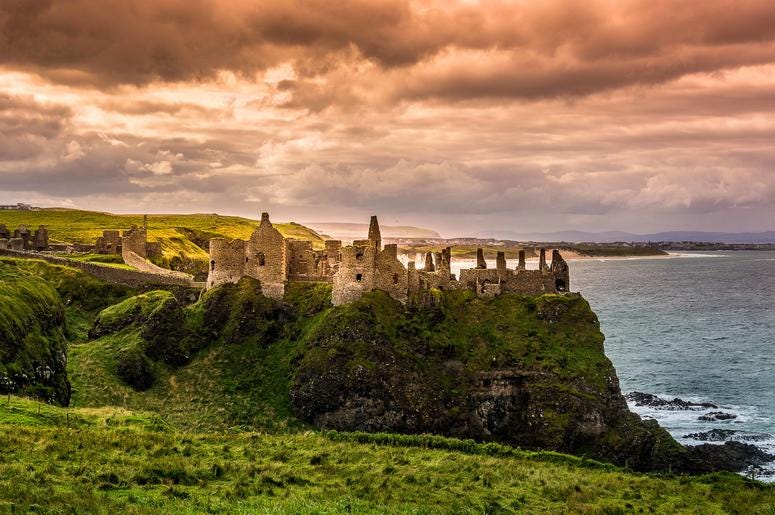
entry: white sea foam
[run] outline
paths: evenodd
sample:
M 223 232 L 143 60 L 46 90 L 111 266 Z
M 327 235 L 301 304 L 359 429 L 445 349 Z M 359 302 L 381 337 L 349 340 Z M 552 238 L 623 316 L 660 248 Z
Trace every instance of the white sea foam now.
M 771 418 L 766 414 L 761 414 L 756 406 L 745 406 L 717 404 L 718 408 L 693 407 L 689 409 L 671 409 L 663 407 L 641 406 L 636 406 L 634 402 L 628 401 L 629 409 L 644 418 L 655 420 L 663 427 L 680 443 L 686 445 L 699 445 L 705 443 L 717 445 L 722 445 L 727 441 L 737 441 L 754 445 L 765 452 L 775 455 L 775 435 L 768 433 L 745 430 L 751 425 L 767 421 Z M 687 437 L 691 434 L 705 433 L 714 429 L 735 430 L 734 434 L 722 441 L 704 441 Z M 761 467 L 761 474 L 756 477 L 765 482 L 775 482 L 775 461 Z M 721 412 L 735 415 L 735 419 L 706 421 L 698 419 L 702 416 L 714 412 Z M 704 402 L 713 402 L 696 396 L 687 396 L 682 399 L 694 403 Z M 675 395 L 660 394 L 659 397 L 665 399 L 674 399 Z

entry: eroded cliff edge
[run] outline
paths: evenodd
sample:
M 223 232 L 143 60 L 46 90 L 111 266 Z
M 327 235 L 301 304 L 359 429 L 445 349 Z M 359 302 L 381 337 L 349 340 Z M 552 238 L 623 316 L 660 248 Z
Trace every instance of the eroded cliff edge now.
M 504 442 L 528 448 L 552 449 L 601 459 L 641 470 L 662 470 L 681 462 L 685 450 L 653 421 L 643 421 L 628 409 L 611 362 L 605 357 L 599 322 L 587 302 L 578 294 L 545 295 L 538 297 L 507 295 L 489 299 L 480 298 L 463 291 L 440 292 L 424 302 L 422 308 L 409 309 L 376 291 L 357 302 L 328 310 L 304 336 L 290 394 L 294 409 L 301 418 L 317 426 L 334 429 L 437 434 Z

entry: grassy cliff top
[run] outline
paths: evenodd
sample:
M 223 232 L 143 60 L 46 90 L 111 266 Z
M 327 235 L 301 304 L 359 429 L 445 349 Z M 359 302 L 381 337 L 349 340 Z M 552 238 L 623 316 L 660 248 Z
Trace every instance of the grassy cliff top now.
M 729 473 L 690 478 L 635 474 L 618 468 L 555 453 L 533 453 L 497 445 L 441 437 L 325 432 L 286 434 L 188 434 L 171 430 L 157 415 L 114 408 L 90 409 L 62 409 L 12 396 L 0 402 L 0 448 L 4 449 L 0 465 L 0 511 L 33 511 L 113 512 L 124 509 L 132 513 L 254 512 L 293 513 L 541 513 L 552 512 L 621 513 L 644 510 L 660 513 L 766 513 L 775 504 L 775 489 Z
M 12 230 L 22 223 L 33 230 L 42 224 L 48 228 L 50 240 L 54 242 L 77 243 L 92 243 L 101 235 L 103 230 L 125 230 L 133 225 L 142 226 L 143 214 L 120 214 L 60 208 L 49 208 L 36 211 L 26 211 L 12 210 L 0 212 L 0 222 Z M 170 237 L 169 231 L 178 228 L 186 228 L 216 237 L 247 239 L 258 225 L 259 221 L 235 216 L 227 216 L 215 214 L 149 214 L 148 218 L 149 240 L 158 242 L 161 238 Z M 291 223 L 274 223 L 275 227 L 286 237 L 322 242 L 320 235 L 314 231 L 299 224 Z
M 197 270 L 206 271 L 209 258 L 206 250 L 209 239 L 219 237 L 231 239 L 248 239 L 260 221 L 240 217 L 211 214 L 150 214 L 148 218 L 148 240 L 161 243 L 162 257 L 158 264 L 193 272 Z M 51 208 L 34 211 L 9 210 L 0 212 L 0 224 L 5 224 L 10 231 L 22 224 L 33 230 L 42 224 L 48 228 L 50 243 L 70 243 L 93 244 L 104 230 L 126 230 L 133 225 L 142 226 L 143 215 L 127 215 L 59 208 Z M 312 241 L 315 248 L 323 248 L 323 238 L 313 230 L 294 222 L 273 224 L 285 237 Z M 177 266 L 180 262 L 192 264 L 184 267 Z

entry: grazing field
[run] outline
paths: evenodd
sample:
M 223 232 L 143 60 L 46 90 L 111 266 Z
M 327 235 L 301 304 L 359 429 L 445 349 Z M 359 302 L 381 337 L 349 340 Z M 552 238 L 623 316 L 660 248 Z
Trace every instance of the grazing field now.
M 527 452 L 503 446 L 439 437 L 352 433 L 190 433 L 176 431 L 155 414 L 108 407 L 97 409 L 65 409 L 11 396 L 0 402 L 0 512 L 54 511 L 65 512 L 191 513 L 198 512 L 338 513 L 539 513 L 554 512 L 611 513 L 643 512 L 664 513 L 771 513 L 775 506 L 775 489 L 729 473 L 697 477 L 665 477 L 631 473 L 611 466 L 559 454 Z
M 449 355 L 470 354 L 472 366 L 487 366 L 481 345 L 470 346 L 486 336 L 475 332 L 473 320 L 495 315 L 496 332 L 488 336 L 498 357 L 516 346 L 502 337 L 510 323 L 543 342 L 543 371 L 559 365 L 589 377 L 601 368 L 594 355 L 578 349 L 571 366 L 552 345 L 553 339 L 570 337 L 558 323 L 548 333 L 530 314 L 530 299 L 502 297 L 490 314 L 484 301 L 466 302 L 465 296 L 451 296 L 434 316 L 448 310 L 456 322 L 446 336 L 423 329 L 424 318 L 407 320 L 409 333 L 399 327 L 390 302 L 379 294 L 343 309 L 330 306 L 330 284 L 295 284 L 281 306 L 260 296 L 253 280 L 211 291 L 192 304 L 180 307 L 168 291 L 139 292 L 101 282 L 77 270 L 34 260 L 2 258 L 0 264 L 0 357 L 21 348 L 19 357 L 5 364 L 15 370 L 35 360 L 51 361 L 49 353 L 67 347 L 67 379 L 73 385 L 68 407 L 60 407 L 15 395 L 0 396 L 0 512 L 198 513 L 203 512 L 352 513 L 774 513 L 775 488 L 728 473 L 693 476 L 637 473 L 597 461 L 550 451 L 529 451 L 508 445 L 434 436 L 316 430 L 295 416 L 288 395 L 295 370 L 322 356 L 303 352 L 312 340 L 331 343 L 334 334 L 324 328 L 355 328 L 368 312 L 399 348 L 408 344 L 398 335 L 421 331 L 431 348 L 443 345 Z M 153 382 L 139 389 L 126 383 L 118 364 L 137 355 L 148 365 Z M 352 363 L 366 365 L 364 341 L 376 342 L 365 333 L 363 342 L 342 342 Z M 56 392 L 70 393 L 60 382 L 22 391 L 46 399 Z M 545 302 L 567 302 L 549 295 L 535 300 L 537 312 Z M 566 299 L 579 313 L 584 314 L 582 300 Z M 176 364 L 176 352 L 191 352 L 190 359 Z

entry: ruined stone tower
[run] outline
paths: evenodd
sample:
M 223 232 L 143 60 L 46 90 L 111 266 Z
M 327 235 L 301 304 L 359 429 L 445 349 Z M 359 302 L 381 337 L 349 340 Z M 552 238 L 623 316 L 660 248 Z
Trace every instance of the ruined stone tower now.
M 382 247 L 381 234 L 377 218 L 377 216 L 371 216 L 368 234 L 368 240 L 374 243 L 374 244 L 379 251 Z

